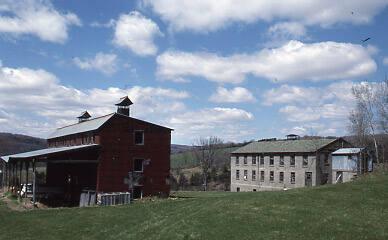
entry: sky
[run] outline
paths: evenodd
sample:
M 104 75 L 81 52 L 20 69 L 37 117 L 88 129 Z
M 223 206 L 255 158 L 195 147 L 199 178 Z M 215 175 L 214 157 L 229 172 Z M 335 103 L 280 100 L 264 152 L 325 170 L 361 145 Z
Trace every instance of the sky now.
M 344 0 L 335 2 L 324 0 L 294 0 L 284 1 L 262 0 L 219 0 L 114 0 L 110 1 L 42 0 L 0 0 L 0 131 L 24 134 L 46 138 L 55 128 L 75 123 L 79 114 L 86 109 L 94 118 L 116 111 L 114 104 L 121 97 L 128 95 L 133 102 L 131 116 L 173 128 L 172 142 L 178 144 L 191 144 L 199 137 L 217 136 L 226 141 L 240 142 L 247 140 L 276 137 L 283 138 L 286 134 L 340 136 L 348 134 L 348 116 L 354 107 L 354 99 L 351 92 L 352 86 L 382 82 L 388 69 L 388 0 Z

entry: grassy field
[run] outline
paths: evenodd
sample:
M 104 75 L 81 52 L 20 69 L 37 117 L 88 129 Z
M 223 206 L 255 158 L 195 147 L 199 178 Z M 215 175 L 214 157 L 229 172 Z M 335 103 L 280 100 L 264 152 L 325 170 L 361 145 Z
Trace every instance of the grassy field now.
M 197 159 L 195 159 L 191 151 L 185 151 L 185 152 L 173 154 L 171 156 L 171 169 L 182 168 L 192 168 L 200 165 Z M 225 148 L 221 149 L 219 154 L 220 158 L 221 159 L 217 159 L 217 164 L 221 166 L 225 163 L 229 163 L 230 159 L 230 152 L 231 152 L 237 149 L 239 147 L 232 147 L 228 148 Z
M 181 192 L 176 194 L 178 198 L 135 203 L 127 206 L 39 210 L 19 212 L 9 210 L 4 204 L 0 202 L 0 239 L 7 239 L 223 239 L 342 239 L 388 239 L 388 175 L 376 175 L 367 177 L 352 183 L 306 189 L 293 190 L 280 192 L 259 192 L 239 193 L 217 192 Z

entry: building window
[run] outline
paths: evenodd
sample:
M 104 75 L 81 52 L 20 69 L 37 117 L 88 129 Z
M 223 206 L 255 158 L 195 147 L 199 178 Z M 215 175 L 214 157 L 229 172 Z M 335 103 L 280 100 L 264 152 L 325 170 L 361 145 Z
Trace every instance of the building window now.
M 244 170 L 244 181 L 247 181 L 248 179 L 248 170 Z
M 135 130 L 135 145 L 144 145 L 144 131 L 142 130 Z
M 293 156 L 290 156 L 290 165 L 291 167 L 295 167 L 295 155 L 291 155 Z
M 260 174 L 260 181 L 263 182 L 264 182 L 265 176 L 264 175 L 264 171 L 261 171 Z
M 244 165 L 247 165 L 247 156 L 244 156 L 244 160 L 243 161 Z
M 256 170 L 252 170 L 252 181 L 255 181 L 256 179 Z
M 270 171 L 270 182 L 273 182 L 274 180 L 274 171 Z
M 143 172 L 143 159 L 135 159 L 134 162 L 134 171 L 137 172 Z
M 260 165 L 264 165 L 264 155 L 261 155 L 260 158 Z
M 291 184 L 295 184 L 295 172 L 291 172 L 290 179 Z
M 274 165 L 274 156 L 270 156 L 270 164 L 269 162 L 270 166 L 272 166 Z
M 257 162 L 256 156 L 252 156 L 252 165 L 256 165 L 256 161 Z
M 240 187 L 237 187 L 236 190 L 236 192 L 240 192 Z
M 279 166 L 284 166 L 284 156 L 280 156 L 279 162 Z
M 279 182 L 282 183 L 284 182 L 284 172 L 279 172 Z
M 308 165 L 308 156 L 303 156 L 303 167 L 307 167 Z
M 235 158 L 235 164 L 238 165 L 239 165 L 239 157 L 237 155 Z
M 240 178 L 240 170 L 236 170 L 236 180 L 239 180 Z

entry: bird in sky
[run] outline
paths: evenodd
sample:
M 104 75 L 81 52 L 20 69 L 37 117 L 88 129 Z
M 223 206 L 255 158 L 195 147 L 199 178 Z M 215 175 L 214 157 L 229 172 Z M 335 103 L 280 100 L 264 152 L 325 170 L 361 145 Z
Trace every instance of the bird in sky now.
M 361 41 L 364 43 L 371 39 L 369 36 L 368 38 L 367 38 Z

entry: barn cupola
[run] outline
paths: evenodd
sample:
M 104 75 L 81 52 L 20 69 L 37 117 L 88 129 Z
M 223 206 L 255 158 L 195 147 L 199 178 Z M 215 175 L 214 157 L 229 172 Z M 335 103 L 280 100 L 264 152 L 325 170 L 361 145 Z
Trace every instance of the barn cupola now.
M 129 96 L 124 96 L 126 97 L 122 97 L 118 103 L 114 105 L 118 106 L 117 107 L 117 113 L 127 116 L 130 116 L 130 105 L 132 105 L 133 104 L 131 100 L 127 97 Z
M 87 111 L 83 111 L 85 112 L 82 112 L 80 116 L 77 117 L 78 119 L 79 124 L 81 122 L 83 122 L 88 120 L 92 117 L 91 116 Z

